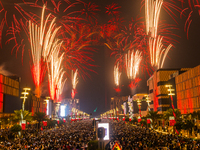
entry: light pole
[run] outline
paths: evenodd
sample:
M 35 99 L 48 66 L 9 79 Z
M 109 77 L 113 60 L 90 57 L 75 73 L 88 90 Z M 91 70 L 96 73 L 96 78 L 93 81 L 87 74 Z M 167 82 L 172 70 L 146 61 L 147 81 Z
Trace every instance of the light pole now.
M 149 95 L 145 95 L 146 99 L 145 97 L 146 100 L 145 100 L 147 103 L 148 107 L 148 111 L 150 111 L 150 105 L 151 99 L 150 101 Z
M 29 98 L 26 96 L 30 94 L 29 93 L 28 91 L 32 90 L 29 88 L 23 88 L 24 91 L 20 94 L 24 95 L 19 98 L 23 99 L 22 106 L 22 110 L 21 117 L 22 121 L 23 119 L 24 105 L 27 98 Z
M 172 106 L 174 119 L 175 119 L 176 119 L 176 116 L 174 111 L 173 98 L 172 96 L 176 94 L 172 92 L 176 91 L 174 90 L 176 89 L 172 89 L 172 85 L 165 85 L 165 87 L 169 88 L 166 90 L 170 93 L 167 94 L 170 96 L 171 100 L 171 104 Z M 173 126 L 174 128 L 174 124 L 177 122 L 174 120 L 174 121 Z M 177 129 L 176 132 L 178 133 Z M 175 131 L 175 130 L 174 129 L 174 131 Z
M 141 119 L 141 100 L 139 99 L 136 100 L 139 110 L 139 115 Z

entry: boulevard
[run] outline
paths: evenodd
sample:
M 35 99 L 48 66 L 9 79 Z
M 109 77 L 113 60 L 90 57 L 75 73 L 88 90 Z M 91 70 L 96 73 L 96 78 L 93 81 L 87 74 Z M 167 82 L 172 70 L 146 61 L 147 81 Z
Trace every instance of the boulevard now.
M 89 119 L 88 120 L 84 120 L 72 122 L 69 121 L 58 126 L 44 129 L 38 132 L 34 132 L 34 128 L 28 128 L 23 132 L 21 137 L 17 136 L 11 139 L 11 132 L 9 128 L 1 130 L 1 141 L 0 145 L 1 149 L 24 149 L 29 150 L 33 149 L 44 150 L 98 150 L 97 134 L 94 130 L 93 124 L 93 120 Z M 115 143 L 118 143 L 122 150 L 149 150 L 172 149 L 179 150 L 177 149 L 194 150 L 192 149 L 198 150 L 200 147 L 200 141 L 187 138 L 176 135 L 170 134 L 164 134 L 148 128 L 144 127 L 140 125 L 137 126 L 130 123 L 129 122 L 106 119 L 102 119 L 101 122 L 108 122 L 110 126 L 110 139 L 105 146 L 105 150 L 112 150 Z

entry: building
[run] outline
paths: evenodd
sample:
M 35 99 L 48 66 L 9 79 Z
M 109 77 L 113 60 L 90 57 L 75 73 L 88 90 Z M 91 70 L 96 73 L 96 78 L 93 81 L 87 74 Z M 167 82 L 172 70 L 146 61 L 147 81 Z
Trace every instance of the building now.
M 133 101 L 133 112 L 134 116 L 139 116 L 139 108 L 137 103 L 138 99 L 141 103 L 141 116 L 146 116 L 148 112 L 148 106 L 146 101 L 146 97 L 147 93 L 140 93 L 136 94 L 132 97 Z
M 138 93 L 140 94 L 135 94 L 135 95 L 131 97 L 132 96 L 125 96 L 117 97 L 119 96 L 111 97 L 111 102 L 110 107 L 111 111 L 113 109 L 119 108 L 118 109 L 119 114 L 123 115 L 125 112 L 125 114 L 129 113 L 128 100 L 128 99 L 130 100 L 131 99 L 133 107 L 133 112 L 134 116 L 136 116 L 140 113 L 139 112 L 138 106 L 136 100 L 140 99 L 142 104 L 141 106 L 142 116 L 145 116 L 147 113 L 147 103 L 145 101 L 145 95 L 148 95 L 145 93 Z M 124 105 L 124 110 L 123 110 L 121 105 Z
M 192 112 L 200 110 L 200 65 L 198 66 L 193 68 L 175 77 L 176 86 L 177 104 L 178 109 L 180 110 L 182 114 L 192 113 Z
M 8 116 L 12 113 L 13 113 L 15 109 L 20 109 L 20 106 L 19 89 L 20 78 L 15 76 L 12 76 L 8 77 L 1 74 L 0 75 L 0 117 L 7 116 Z
M 169 95 L 168 97 L 168 92 L 166 86 L 167 84 L 171 84 L 176 94 L 176 88 L 175 77 L 179 75 L 188 70 L 190 69 L 188 68 L 182 68 L 180 69 L 160 69 L 154 72 L 154 73 L 147 81 L 147 85 L 149 89 L 149 96 L 151 100 L 150 106 L 151 110 L 158 111 L 158 113 L 162 113 L 171 107 L 171 101 Z M 177 95 L 173 96 L 173 102 L 176 109 L 177 107 L 177 101 L 176 96 Z
M 124 114 L 123 110 L 121 105 L 125 102 L 127 102 L 128 98 L 128 96 L 123 96 L 119 97 L 117 96 L 113 96 L 115 97 L 111 97 L 110 109 L 114 109 L 118 108 L 119 115 L 120 114 Z

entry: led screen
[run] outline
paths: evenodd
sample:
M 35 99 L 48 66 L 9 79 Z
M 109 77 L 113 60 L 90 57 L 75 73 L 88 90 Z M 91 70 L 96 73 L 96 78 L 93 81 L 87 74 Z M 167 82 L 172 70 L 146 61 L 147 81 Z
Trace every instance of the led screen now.
M 105 129 L 105 136 L 103 140 L 109 140 L 109 123 L 98 123 L 98 129 L 100 127 L 104 127 Z
M 60 115 L 61 117 L 65 117 L 66 116 L 65 113 L 65 107 L 66 106 L 62 105 L 60 107 Z

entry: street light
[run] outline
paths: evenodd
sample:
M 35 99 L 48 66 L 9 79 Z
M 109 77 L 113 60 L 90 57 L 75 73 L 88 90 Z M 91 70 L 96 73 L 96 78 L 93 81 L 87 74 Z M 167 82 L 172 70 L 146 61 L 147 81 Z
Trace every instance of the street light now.
M 24 105 L 27 98 L 28 98 L 27 95 L 29 95 L 28 91 L 32 90 L 29 88 L 23 88 L 24 91 L 20 94 L 24 95 L 19 98 L 23 99 L 22 107 L 22 111 L 24 111 Z
M 46 103 L 46 115 L 49 115 L 49 101 L 50 97 L 46 97 L 46 99 L 44 100 Z
M 173 110 L 173 114 L 174 112 L 174 108 L 173 101 L 173 97 L 172 96 L 176 94 L 172 92 L 176 91 L 174 90 L 176 89 L 172 89 L 172 85 L 165 85 L 165 87 L 169 88 L 166 90 L 170 93 L 167 94 L 171 97 L 171 103 Z
M 172 85 L 165 85 L 165 87 L 169 88 L 166 90 L 170 93 L 167 94 L 171 97 L 171 103 L 173 110 L 173 114 L 175 120 L 176 116 L 174 112 L 173 98 L 172 96 L 176 94 L 172 92 L 176 91 L 174 90 L 176 89 L 172 89 Z M 176 122 L 174 119 L 173 127 Z M 178 132 L 177 129 L 176 132 Z M 175 130 L 174 129 L 174 131 L 175 131 Z
M 28 91 L 32 90 L 29 88 L 23 88 L 24 91 L 21 93 L 23 95 L 19 98 L 23 99 L 22 106 L 21 116 L 21 120 L 20 125 L 22 126 L 23 124 L 24 126 L 26 121 L 24 120 L 23 119 L 24 115 L 23 117 L 24 111 L 24 105 L 27 98 L 28 98 L 27 95 L 29 95 Z
M 146 99 L 145 97 L 146 100 L 145 100 L 147 103 L 148 107 L 148 111 L 150 111 L 150 105 L 151 99 L 150 101 L 149 95 L 145 95 Z
M 139 99 L 136 100 L 139 110 L 139 114 L 141 118 L 141 100 Z

